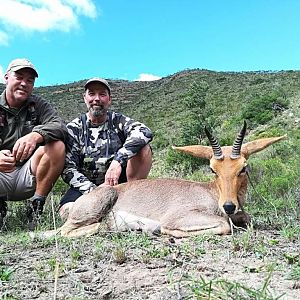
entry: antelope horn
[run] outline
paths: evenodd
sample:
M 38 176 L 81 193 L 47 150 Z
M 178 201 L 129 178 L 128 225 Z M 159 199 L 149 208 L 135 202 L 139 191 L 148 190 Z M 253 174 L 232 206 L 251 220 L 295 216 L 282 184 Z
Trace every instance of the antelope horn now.
M 246 121 L 244 121 L 244 124 L 242 129 L 236 138 L 232 147 L 232 153 L 230 157 L 233 159 L 235 159 L 239 158 L 241 154 L 240 155 L 243 140 L 245 136 L 247 125 Z
M 214 156 L 217 160 L 222 160 L 224 156 L 223 155 L 222 150 L 218 141 L 217 140 L 210 132 L 207 128 L 206 125 L 204 129 L 204 130 L 211 145 L 213 150 Z

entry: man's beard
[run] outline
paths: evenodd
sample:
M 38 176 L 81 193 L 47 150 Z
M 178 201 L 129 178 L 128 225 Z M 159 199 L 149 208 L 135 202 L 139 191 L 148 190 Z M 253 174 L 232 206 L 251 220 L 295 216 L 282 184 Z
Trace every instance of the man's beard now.
M 93 115 L 92 116 L 96 117 L 100 117 L 106 114 L 107 113 L 107 109 L 105 108 L 101 105 L 99 106 L 92 106 L 89 108 L 89 112 Z

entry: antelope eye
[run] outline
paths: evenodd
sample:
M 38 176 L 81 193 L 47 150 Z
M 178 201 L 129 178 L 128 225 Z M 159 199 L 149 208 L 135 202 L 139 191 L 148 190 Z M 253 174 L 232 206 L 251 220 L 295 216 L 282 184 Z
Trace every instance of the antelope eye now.
M 241 171 L 240 171 L 238 175 L 244 175 L 245 174 L 247 170 L 247 166 L 244 166 Z
M 217 174 L 216 173 L 211 167 L 210 169 L 213 174 Z

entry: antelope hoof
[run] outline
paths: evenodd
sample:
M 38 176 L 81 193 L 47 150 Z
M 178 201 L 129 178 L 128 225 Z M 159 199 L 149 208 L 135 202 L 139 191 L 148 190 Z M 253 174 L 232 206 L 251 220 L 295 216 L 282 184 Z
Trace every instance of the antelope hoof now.
M 240 211 L 235 214 L 236 215 L 231 215 L 230 217 L 234 225 L 238 227 L 247 228 L 248 226 L 251 222 L 251 218 L 249 214 L 241 211 Z

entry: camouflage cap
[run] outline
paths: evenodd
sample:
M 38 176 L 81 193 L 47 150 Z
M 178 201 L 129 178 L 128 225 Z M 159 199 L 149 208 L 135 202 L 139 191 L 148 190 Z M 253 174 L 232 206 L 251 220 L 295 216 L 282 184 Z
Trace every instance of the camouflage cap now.
M 84 87 L 86 91 L 88 85 L 92 82 L 99 82 L 105 85 L 107 88 L 109 92 L 109 94 L 111 93 L 111 89 L 107 81 L 108 80 L 102 79 L 104 78 L 95 77 L 90 79 L 85 83 Z
M 38 77 L 38 74 L 35 67 L 34 66 L 28 59 L 22 58 L 18 58 L 13 60 L 12 60 L 8 66 L 7 71 L 6 69 L 6 74 L 11 71 L 17 71 L 24 68 L 29 68 L 33 70 L 35 74 L 35 77 Z

